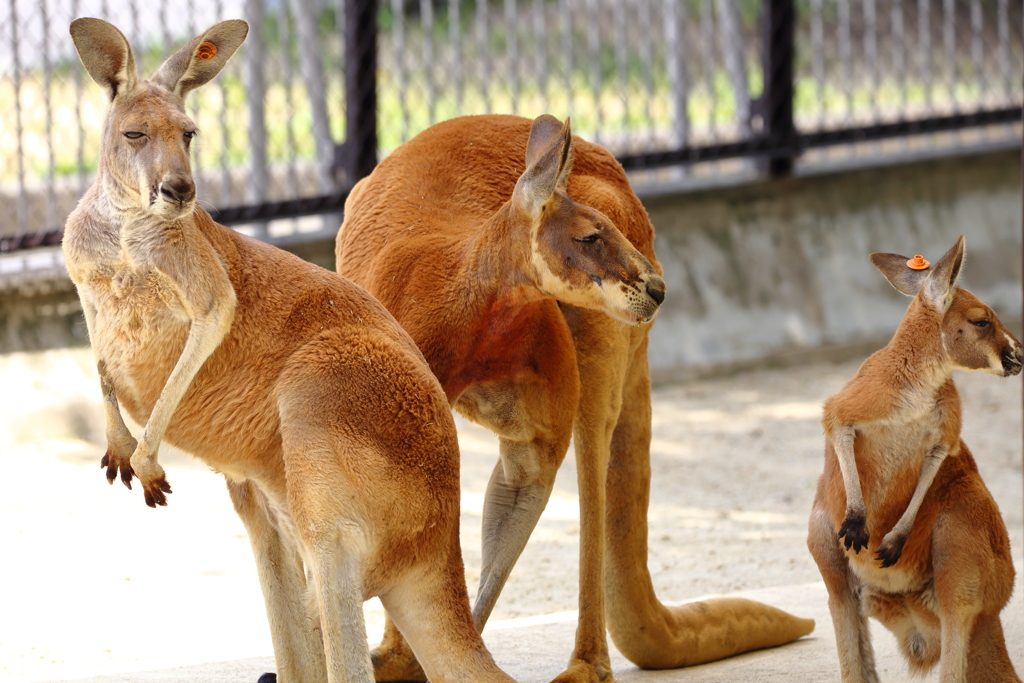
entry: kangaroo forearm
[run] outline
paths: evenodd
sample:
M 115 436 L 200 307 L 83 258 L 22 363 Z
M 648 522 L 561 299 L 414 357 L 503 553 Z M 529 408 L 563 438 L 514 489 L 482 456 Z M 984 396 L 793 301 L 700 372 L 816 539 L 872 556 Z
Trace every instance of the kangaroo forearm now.
M 932 483 L 949 451 L 945 446 L 937 445 L 929 450 L 923 461 L 920 475 L 910 502 L 907 508 L 893 528 L 891 533 L 901 535 L 909 534 L 917 514 Z
M 143 437 L 154 453 L 176 409 L 198 371 L 221 342 L 226 333 L 222 320 L 224 314 L 193 320 L 184 348 L 161 393 L 147 422 Z
M 846 509 L 848 513 L 855 513 L 864 514 L 865 509 L 858 471 L 857 470 L 854 448 L 855 431 L 853 425 L 843 425 L 832 435 L 832 445 L 837 457 L 842 475 L 844 487 L 846 494 Z

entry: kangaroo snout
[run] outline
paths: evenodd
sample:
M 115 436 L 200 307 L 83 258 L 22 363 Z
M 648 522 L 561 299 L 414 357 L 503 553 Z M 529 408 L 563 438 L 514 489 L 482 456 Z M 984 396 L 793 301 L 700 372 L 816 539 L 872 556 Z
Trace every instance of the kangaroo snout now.
M 161 182 L 159 191 L 166 199 L 179 205 L 183 205 L 193 200 L 196 195 L 196 189 L 193 181 L 190 177 L 178 176 L 165 179 Z
M 1012 346 L 1002 357 L 1002 364 L 1006 376 L 1014 376 L 1020 373 L 1022 368 L 1022 360 L 1024 360 L 1024 354 L 1021 346 L 1018 342 Z
M 648 296 L 659 306 L 663 303 L 665 296 L 665 284 L 661 277 L 654 276 L 647 281 L 646 286 Z

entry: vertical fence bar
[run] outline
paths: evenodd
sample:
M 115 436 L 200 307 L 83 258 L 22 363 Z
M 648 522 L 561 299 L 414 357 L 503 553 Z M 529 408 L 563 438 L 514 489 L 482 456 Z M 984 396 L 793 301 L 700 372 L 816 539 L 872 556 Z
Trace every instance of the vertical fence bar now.
M 263 68 L 266 60 L 266 44 L 264 32 L 264 15 L 263 0 L 245 0 L 245 14 L 251 29 L 247 37 L 246 50 L 246 94 L 249 118 L 249 154 L 250 158 L 249 181 L 249 201 L 256 204 L 268 201 L 269 183 L 266 142 L 265 99 L 265 85 Z M 254 226 L 254 236 L 265 237 L 267 233 L 267 223 L 259 223 Z
M 486 113 L 490 113 L 492 108 L 490 93 L 490 60 L 489 37 L 487 22 L 487 6 L 488 0 L 476 0 L 476 12 L 475 16 L 478 45 L 480 89 L 482 96 Z
M 450 67 L 453 80 L 455 107 L 456 112 L 460 115 L 464 113 L 463 106 L 464 83 L 462 65 L 461 24 L 459 0 L 449 0 L 448 7 L 449 38 L 452 54 Z
M 510 107 L 510 112 L 517 115 L 520 95 L 520 83 L 519 64 L 517 6 L 516 0 L 505 0 L 504 5 L 505 34 L 506 38 L 506 62 L 508 66 L 509 89 L 511 102 Z
M 934 108 L 933 99 L 933 82 L 931 64 L 930 0 L 918 0 L 918 56 L 920 75 L 923 84 L 926 114 L 931 114 Z
M 42 0 L 40 4 L 43 42 L 42 43 L 44 78 L 45 137 L 47 154 L 46 213 L 44 229 L 48 230 L 57 228 L 57 216 L 56 211 L 57 205 L 55 189 L 55 159 L 53 139 L 53 112 L 51 91 L 53 78 L 53 70 L 50 55 L 50 28 L 48 0 Z
M 891 18 L 892 28 L 892 43 L 893 59 L 896 75 L 896 82 L 899 93 L 900 104 L 898 114 L 900 118 L 906 118 L 907 100 L 906 48 L 905 44 L 903 4 L 902 0 L 895 0 L 892 4 Z
M 701 14 L 700 18 L 703 74 L 708 101 L 707 112 L 707 126 L 712 139 L 717 141 L 716 118 L 718 107 L 716 81 L 714 14 L 711 0 L 703 0 L 700 10 Z
M 647 128 L 646 144 L 648 149 L 654 149 L 655 133 L 655 123 L 652 105 L 655 99 L 653 73 L 653 50 L 652 46 L 653 40 L 651 9 L 652 2 L 643 2 L 640 6 L 640 53 L 644 90 L 646 97 L 644 103 L 644 116 L 646 120 Z
M 327 100 L 327 90 L 323 70 L 323 48 L 318 28 L 318 3 L 314 0 L 292 0 L 292 10 L 300 69 L 311 111 L 313 133 L 317 166 L 317 180 L 320 193 L 326 193 L 334 189 L 332 174 L 333 154 L 334 143 L 331 136 Z
M 410 138 L 410 117 L 407 97 L 408 91 L 408 73 L 406 61 L 406 56 L 408 49 L 405 33 L 405 16 L 403 0 L 391 0 L 392 22 L 392 38 L 394 45 L 393 52 L 397 61 L 396 68 L 397 73 L 396 88 L 401 118 L 400 141 L 404 142 Z M 345 0 L 346 6 L 350 0 Z
M 76 163 L 78 182 L 78 194 L 83 195 L 87 187 L 86 167 L 84 157 L 85 132 L 82 109 L 82 77 L 83 67 L 76 54 L 71 60 L 73 77 L 75 89 L 75 116 L 77 137 L 76 154 Z M 78 0 L 72 0 L 71 7 L 71 16 L 79 17 Z
M 794 90 L 794 39 L 796 15 L 793 0 L 764 0 L 763 16 L 765 34 L 764 46 L 765 50 L 764 71 L 765 88 L 763 97 L 765 132 L 768 142 L 773 146 L 785 147 L 792 144 L 796 133 L 793 116 Z M 770 156 L 766 164 L 766 170 L 770 175 L 778 177 L 790 174 L 793 166 L 793 157 L 791 153 Z
M 872 123 L 877 123 L 879 119 L 878 100 L 878 93 L 880 82 L 877 53 L 877 35 L 878 31 L 875 0 L 863 0 L 864 42 L 865 59 L 870 81 L 869 95 L 868 97 Z
M 599 9 L 597 0 L 587 0 L 587 26 L 590 72 L 590 81 L 594 110 L 595 124 L 594 141 L 600 143 L 603 130 L 603 112 L 601 104 L 601 92 L 603 84 L 603 77 L 601 65 L 601 46 Z
M 844 121 L 848 126 L 851 122 L 853 113 L 853 92 L 854 86 L 853 82 L 851 40 L 851 22 L 849 5 L 847 0 L 838 0 L 838 29 L 839 57 L 842 68 L 842 85 L 845 97 L 845 104 Z
M 818 129 L 825 129 L 827 100 L 824 71 L 824 34 L 822 0 L 811 0 L 811 15 L 810 19 L 811 37 L 811 51 L 812 71 L 818 95 Z
M 427 104 L 427 125 L 432 125 L 436 122 L 437 96 L 437 90 L 435 81 L 434 66 L 435 55 L 434 50 L 434 25 L 433 4 L 431 0 L 420 0 L 420 13 L 423 54 L 423 61 L 422 65 L 426 90 Z
M 978 109 L 984 106 L 988 88 L 984 66 L 983 45 L 983 18 L 980 0 L 971 0 L 971 27 L 972 31 L 971 52 L 974 69 L 974 81 L 979 86 Z
M 629 107 L 627 67 L 627 52 L 626 21 L 624 2 L 620 0 L 613 5 L 613 28 L 616 81 L 619 103 L 622 109 L 619 125 L 621 129 L 620 134 L 623 138 L 618 150 L 625 151 L 632 149 L 629 143 Z
M 284 104 L 285 111 L 284 122 L 286 132 L 285 139 L 286 146 L 287 188 L 289 197 L 297 196 L 299 188 L 297 169 L 297 148 L 295 130 L 295 78 L 292 54 L 292 43 L 293 27 L 286 5 L 280 5 L 278 9 L 278 37 L 281 53 L 280 61 L 283 68 Z M 304 43 L 300 35 L 296 41 L 299 47 Z
M 719 14 L 721 49 L 732 88 L 735 102 L 737 127 L 740 139 L 748 139 L 751 134 L 751 107 L 746 66 L 739 15 L 734 0 L 716 0 Z
M 546 20 L 546 13 L 544 0 L 533 0 L 533 18 L 535 49 L 535 72 L 536 86 L 542 102 L 541 111 L 549 112 L 550 108 L 548 62 L 548 44 Z M 562 114 L 558 114 L 560 119 Z
M 685 57 L 686 0 L 665 0 L 664 8 L 665 16 L 664 24 L 666 48 L 666 67 L 672 102 L 672 115 L 671 146 L 678 149 L 689 144 L 689 125 L 688 102 L 689 86 L 686 69 L 687 61 Z
M 221 151 L 219 160 L 220 182 L 221 186 L 218 201 L 221 206 L 231 206 L 231 200 L 232 180 L 229 165 L 229 159 L 231 140 L 230 132 L 233 127 L 227 124 L 229 107 L 228 98 L 228 91 L 225 84 L 226 79 L 222 77 L 216 80 L 217 85 L 220 95 L 220 105 L 219 120 L 223 123 L 220 127 L 221 145 Z M 217 0 L 214 7 L 219 21 L 223 16 L 223 4 L 221 0 Z
M 561 44 L 563 60 L 563 70 L 565 90 L 567 101 L 567 113 L 572 112 L 574 108 L 575 100 L 573 86 L 573 71 L 574 65 L 572 49 L 573 43 L 573 29 L 572 16 L 569 6 L 569 0 L 560 0 L 559 7 L 562 29 L 562 39 Z
M 958 110 L 956 91 L 956 85 L 958 78 L 956 52 L 956 40 L 955 17 L 956 9 L 954 0 L 945 0 L 943 10 L 943 42 L 947 73 L 947 90 L 953 112 Z
M 13 75 L 15 118 L 15 131 L 17 155 L 18 197 L 16 204 L 17 235 L 21 235 L 27 231 L 27 193 L 24 164 L 24 137 L 22 103 L 22 71 L 20 50 L 19 18 L 17 0 L 9 0 L 10 12 L 13 65 Z
M 999 0 L 997 12 L 998 32 L 998 62 L 1000 74 L 1003 82 L 1003 92 L 1007 102 L 1011 100 L 1013 86 L 1010 67 L 1009 48 L 1010 41 L 1009 36 L 1010 25 L 1008 13 L 1008 0 Z
M 346 65 L 345 70 L 346 92 L 346 140 L 344 146 L 345 152 L 343 162 L 344 186 L 350 187 L 373 170 L 377 162 L 377 81 L 376 77 L 377 61 L 377 0 L 348 0 L 346 7 Z

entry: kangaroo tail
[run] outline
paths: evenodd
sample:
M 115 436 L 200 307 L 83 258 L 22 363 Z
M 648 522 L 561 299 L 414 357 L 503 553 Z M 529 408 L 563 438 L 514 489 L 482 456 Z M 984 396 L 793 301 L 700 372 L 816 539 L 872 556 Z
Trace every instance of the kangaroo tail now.
M 608 626 L 614 643 L 621 653 L 642 669 L 662 669 L 683 667 L 714 661 L 745 652 L 785 644 L 813 632 L 815 624 L 812 619 L 799 618 L 774 607 L 744 598 L 729 597 L 703 600 L 667 608 L 659 603 L 654 615 L 650 613 L 643 628 L 622 627 L 614 618 L 609 619 Z

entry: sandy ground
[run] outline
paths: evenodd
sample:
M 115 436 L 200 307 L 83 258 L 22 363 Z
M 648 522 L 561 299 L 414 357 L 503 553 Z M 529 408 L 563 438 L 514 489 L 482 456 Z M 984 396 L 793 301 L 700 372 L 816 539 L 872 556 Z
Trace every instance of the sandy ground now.
M 140 491 L 108 486 L 98 465 L 103 422 L 98 386 L 90 350 L 0 356 L 0 659 L 0 681 L 79 680 L 133 683 L 144 681 L 254 681 L 259 671 L 272 669 L 272 652 L 260 593 L 244 529 L 233 513 L 221 479 L 184 453 L 160 452 L 174 490 L 169 507 L 153 511 L 144 505 Z M 675 603 L 705 595 L 740 592 L 819 619 L 814 637 L 786 648 L 754 654 L 677 674 L 638 672 L 617 656 L 613 662 L 618 680 L 812 680 L 812 676 L 794 677 L 793 662 L 815 654 L 814 680 L 839 680 L 823 585 L 805 546 L 806 522 L 822 460 L 820 404 L 856 371 L 857 362 L 755 372 L 655 389 L 649 567 L 660 598 Z M 579 523 L 572 452 L 560 472 L 551 502 L 504 591 L 485 635 L 500 664 L 521 680 L 550 680 L 569 657 L 574 621 Z M 957 377 L 964 403 L 964 435 L 1006 519 L 1019 573 L 1024 543 L 1020 380 L 964 373 Z M 495 436 L 461 420 L 463 545 L 471 595 L 479 578 L 479 528 L 483 489 L 498 454 Z M 905 680 L 905 669 L 883 645 L 880 658 L 884 680 Z M 366 607 L 370 641 L 376 640 L 384 615 L 373 600 Z M 1024 673 L 1024 639 L 1017 630 L 1010 647 L 1018 672 Z M 1019 584 L 1012 610 L 1022 611 Z

